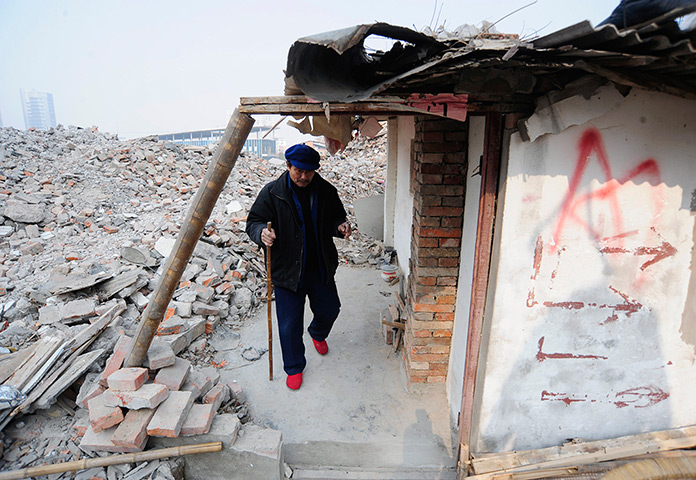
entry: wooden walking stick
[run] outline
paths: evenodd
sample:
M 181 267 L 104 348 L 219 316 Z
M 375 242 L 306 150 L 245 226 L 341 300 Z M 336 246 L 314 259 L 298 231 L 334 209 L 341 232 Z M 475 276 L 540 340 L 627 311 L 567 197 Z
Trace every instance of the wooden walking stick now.
M 267 310 L 268 332 L 268 348 L 269 370 L 269 381 L 273 381 L 273 365 L 272 342 L 272 291 L 271 268 L 271 246 L 266 246 L 266 263 L 267 285 Z M 270 220 L 267 224 L 267 229 L 270 231 L 272 227 Z

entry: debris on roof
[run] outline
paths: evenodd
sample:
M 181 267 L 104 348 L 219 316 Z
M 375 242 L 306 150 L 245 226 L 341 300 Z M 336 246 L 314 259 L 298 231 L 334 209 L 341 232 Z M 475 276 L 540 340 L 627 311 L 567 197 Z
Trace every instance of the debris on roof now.
M 286 78 L 286 95 L 305 95 L 318 102 L 352 102 L 389 96 L 405 98 L 413 94 L 468 94 L 468 105 L 496 105 L 502 111 L 532 112 L 535 99 L 588 75 L 628 87 L 636 87 L 696 99 L 696 54 L 694 26 L 681 29 L 675 21 L 696 10 L 696 4 L 676 8 L 628 29 L 620 29 L 611 23 L 593 27 L 587 20 L 534 40 L 463 26 L 453 33 L 432 32 L 428 35 L 405 28 L 379 23 L 298 39 L 289 50 Z M 397 41 L 389 52 L 368 53 L 363 43 L 369 35 L 382 35 Z

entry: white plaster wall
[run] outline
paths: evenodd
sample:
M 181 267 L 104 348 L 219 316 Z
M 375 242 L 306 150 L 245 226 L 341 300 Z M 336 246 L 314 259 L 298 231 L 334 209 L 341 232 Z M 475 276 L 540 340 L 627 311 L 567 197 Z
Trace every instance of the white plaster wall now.
M 466 178 L 466 189 L 463 219 L 463 234 L 461 243 L 460 262 L 456 307 L 450 354 L 447 382 L 448 397 L 450 406 L 451 422 L 456 425 L 461 406 L 464 369 L 465 365 L 470 302 L 477 229 L 477 223 L 481 182 L 481 175 L 475 173 L 479 167 L 480 158 L 483 153 L 483 147 L 485 124 L 485 117 L 479 116 L 469 117 L 468 162 Z
M 693 346 L 681 339 L 682 322 L 695 322 L 694 318 L 682 319 L 691 271 L 694 232 L 692 192 L 696 192 L 696 102 L 634 89 L 620 106 L 591 121 L 527 143 L 512 135 L 503 203 L 497 213 L 503 216 L 493 307 L 487 311 L 487 357 L 481 360 L 485 375 L 477 398 L 472 445 L 473 452 L 497 452 L 559 445 L 567 438 L 599 439 L 696 424 L 696 366 Z
M 398 120 L 396 117 L 388 119 L 387 127 L 388 131 L 386 177 L 384 199 L 384 216 L 383 237 L 385 246 L 394 247 L 394 241 L 395 210 L 396 204 L 397 178 L 398 154 Z
M 407 276 L 409 272 L 409 261 L 411 254 L 411 232 L 413 212 L 413 196 L 410 191 L 411 165 L 411 144 L 415 134 L 415 125 L 413 117 L 398 117 L 397 139 L 396 195 L 395 218 L 401 220 L 394 225 L 394 246 L 403 274 Z

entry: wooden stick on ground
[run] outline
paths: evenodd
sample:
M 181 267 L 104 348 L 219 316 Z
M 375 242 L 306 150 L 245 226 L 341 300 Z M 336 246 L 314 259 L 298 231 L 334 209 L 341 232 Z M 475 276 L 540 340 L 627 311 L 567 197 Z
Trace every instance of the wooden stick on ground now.
M 98 467 L 154 460 L 169 457 L 176 457 L 191 454 L 217 452 L 222 451 L 222 442 L 207 443 L 181 446 L 147 451 L 80 460 L 49 465 L 45 465 L 4 472 L 0 472 L 0 480 L 14 480 L 79 470 L 83 470 Z
M 271 247 L 267 246 L 266 265 L 267 287 L 267 311 L 268 333 L 268 348 L 269 370 L 269 381 L 273 381 L 273 365 L 272 342 L 272 291 L 271 268 Z M 272 227 L 270 220 L 267 224 L 267 229 L 270 231 Z

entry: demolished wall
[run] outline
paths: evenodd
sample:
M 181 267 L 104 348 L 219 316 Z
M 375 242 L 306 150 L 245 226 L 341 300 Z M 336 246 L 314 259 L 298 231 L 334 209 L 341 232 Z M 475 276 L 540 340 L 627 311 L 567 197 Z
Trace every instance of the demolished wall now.
M 104 432 L 118 427 L 113 422 L 118 409 L 128 418 L 129 405 L 106 405 L 109 413 L 95 421 L 88 403 L 110 389 L 106 380 L 119 354 L 122 362 L 124 338 L 132 337 L 186 212 L 215 148 L 185 147 L 159 142 L 153 137 L 125 141 L 91 129 L 61 126 L 47 131 L 0 130 L 0 382 L 24 388 L 32 371 L 21 377 L 14 369 L 40 345 L 72 344 L 88 330 L 96 332 L 87 343 L 82 365 L 61 388 L 32 401 L 3 431 L 6 465 L 12 469 L 96 455 L 111 450 L 97 438 L 83 446 L 80 436 L 95 426 Z M 261 187 L 286 169 L 282 159 L 263 160 L 243 153 L 238 160 L 182 279 L 147 358 L 148 382 L 166 384 L 169 390 L 194 391 L 185 407 L 203 411 L 206 391 L 213 389 L 216 369 L 231 367 L 230 362 L 253 362 L 263 357 L 267 352 L 245 347 L 235 332 L 266 296 L 263 257 L 243 232 L 246 212 Z M 383 192 L 384 134 L 375 140 L 357 139 L 344 151 L 322 162 L 321 174 L 336 185 L 354 224 L 353 199 Z M 369 265 L 379 262 L 383 246 L 356 232 L 349 241 L 336 240 L 342 262 Z M 216 414 L 230 415 L 244 423 L 252 421 L 240 385 L 220 385 L 220 390 L 230 389 L 227 397 L 215 406 Z M 46 433 L 44 424 L 59 416 L 55 437 Z M 171 375 L 156 376 L 175 365 L 184 365 Z M 116 478 L 122 478 L 129 469 L 111 469 Z M 60 355 L 56 366 L 69 357 Z M 46 379 L 39 378 L 38 389 Z

